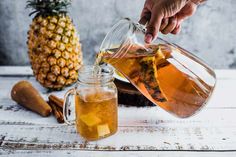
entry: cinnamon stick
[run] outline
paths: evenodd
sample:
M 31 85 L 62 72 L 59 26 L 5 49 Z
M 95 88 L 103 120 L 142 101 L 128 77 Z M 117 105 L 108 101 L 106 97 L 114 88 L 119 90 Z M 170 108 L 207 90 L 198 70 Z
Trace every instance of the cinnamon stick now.
M 56 96 L 51 94 L 49 97 L 49 101 L 53 103 L 62 109 L 63 107 L 63 102 L 64 100 L 60 98 L 59 98 Z
M 62 109 L 56 105 L 56 104 L 51 101 L 49 101 L 49 103 L 52 109 L 53 114 L 57 120 L 58 123 L 64 123 L 63 112 L 62 114 Z

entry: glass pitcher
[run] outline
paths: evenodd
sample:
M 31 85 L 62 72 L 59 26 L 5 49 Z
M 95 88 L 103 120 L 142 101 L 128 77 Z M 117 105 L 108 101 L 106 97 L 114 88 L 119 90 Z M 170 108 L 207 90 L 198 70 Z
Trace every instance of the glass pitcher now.
M 168 42 L 158 37 L 152 44 L 145 44 L 144 39 L 146 29 L 144 26 L 133 22 L 129 19 L 125 18 L 118 22 L 105 37 L 100 48 L 100 52 L 97 57 L 97 64 L 107 63 L 113 66 L 116 70 L 122 74 L 145 96 L 151 101 L 165 110 L 181 118 L 186 118 L 191 116 L 202 108 L 208 101 L 214 89 L 216 81 L 216 77 L 214 72 L 210 67 L 197 57 L 184 49 L 174 44 Z

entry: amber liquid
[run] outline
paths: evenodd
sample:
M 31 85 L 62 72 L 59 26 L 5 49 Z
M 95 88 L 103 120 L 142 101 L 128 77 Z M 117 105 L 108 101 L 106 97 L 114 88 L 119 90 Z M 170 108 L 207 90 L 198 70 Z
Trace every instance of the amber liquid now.
M 116 133 L 117 129 L 117 99 L 116 94 L 113 93 L 108 91 L 100 91 L 102 90 L 96 91 L 97 90 L 93 91 L 92 90 L 87 92 L 87 94 L 81 95 L 77 94 L 75 103 L 76 109 L 76 124 L 77 132 L 79 132 L 81 136 L 88 140 L 96 140 L 110 136 Z
M 208 98 L 211 93 L 214 86 L 215 80 L 211 73 L 206 72 L 202 74 L 202 71 L 207 71 L 206 67 L 189 56 L 183 53 L 175 48 L 168 45 L 150 45 L 149 48 L 148 53 L 144 53 L 143 51 L 136 47 L 132 47 L 129 51 L 125 53 L 112 55 L 112 51 L 116 49 L 101 53 L 101 62 L 109 63 L 117 70 L 121 73 L 144 95 L 151 101 L 165 110 L 179 117 L 183 118 L 191 116 L 205 104 Z M 198 75 L 189 69 L 195 69 L 196 67 L 201 70 Z M 199 75 L 203 74 L 205 75 L 203 77 L 199 77 Z

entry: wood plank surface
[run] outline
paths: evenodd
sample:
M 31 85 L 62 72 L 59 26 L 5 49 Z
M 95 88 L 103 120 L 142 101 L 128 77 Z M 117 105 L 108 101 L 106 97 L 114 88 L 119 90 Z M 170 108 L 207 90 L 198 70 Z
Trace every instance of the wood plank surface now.
M 89 142 L 82 139 L 76 132 L 74 126 L 70 126 L 53 123 L 53 117 L 47 118 L 42 118 L 36 115 L 29 113 L 24 115 L 28 120 L 30 116 L 32 120 L 25 121 L 25 120 L 16 122 L 8 120 L 7 122 L 3 120 L 0 123 L 1 131 L 0 129 L 1 148 L 8 149 L 56 149 L 97 150 L 209 150 L 236 150 L 236 124 L 234 120 L 235 112 L 230 109 L 225 109 L 223 113 L 219 109 L 217 113 L 214 109 L 205 110 L 194 117 L 185 120 L 177 119 L 174 117 L 168 116 L 155 108 L 133 109 L 135 108 L 119 107 L 119 126 L 118 133 L 109 138 L 93 142 Z M 218 116 L 221 114 L 226 116 Z M 10 117 L 13 116 L 9 114 Z
M 33 72 L 30 66 L 0 66 L 0 77 L 1 75 L 4 76 L 23 76 L 27 75 L 32 76 L 33 74 Z
M 59 157 L 63 156 L 78 157 L 125 157 L 234 157 L 236 156 L 236 152 L 189 152 L 183 151 L 179 152 L 173 151 L 158 151 L 160 152 L 154 151 L 87 151 L 67 150 L 38 150 L 34 151 L 30 150 L 13 150 L 1 151 L 0 149 L 0 153 L 1 157 L 52 157 Z
M 236 74 L 235 70 L 218 70 L 217 75 L 218 79 L 216 88 L 211 100 L 208 104 L 201 112 L 190 118 L 186 119 L 179 119 L 169 114 L 157 107 L 145 107 L 141 108 L 131 107 L 119 106 L 119 128 L 117 134 L 109 138 L 93 142 L 89 142 L 82 139 L 76 132 L 75 127 L 62 124 L 58 124 L 53 116 L 43 118 L 36 114 L 29 111 L 18 105 L 10 99 L 10 91 L 12 86 L 18 81 L 23 79 L 28 80 L 41 92 L 45 100 L 51 92 L 40 86 L 35 80 L 34 77 L 22 75 L 17 78 L 13 73 L 5 75 L 1 72 L 0 81 L 0 155 L 11 156 L 15 156 L 19 155 L 26 156 L 42 156 L 40 155 L 56 156 L 59 154 L 65 154 L 69 153 L 73 156 L 80 152 L 82 156 L 93 156 L 94 153 L 107 151 L 113 151 L 117 153 L 107 152 L 107 156 L 123 156 L 121 150 L 128 150 L 127 154 L 135 156 L 158 156 L 160 155 L 167 156 L 168 152 L 160 152 L 164 154 L 160 154 L 153 152 L 132 152 L 136 150 L 143 151 L 209 151 L 211 152 L 203 152 L 203 155 L 211 157 L 212 156 L 222 155 L 235 156 L 235 152 L 221 153 L 214 154 L 214 151 L 236 151 L 236 118 L 235 120 L 236 110 L 235 96 L 236 90 Z M 188 156 L 190 152 L 181 152 L 182 154 L 171 153 L 173 157 L 178 156 Z M 66 90 L 73 87 L 68 87 L 64 91 L 54 92 L 57 96 L 62 97 Z M 195 152 L 192 152 L 191 156 L 196 156 Z M 103 156 L 102 152 L 99 156 Z

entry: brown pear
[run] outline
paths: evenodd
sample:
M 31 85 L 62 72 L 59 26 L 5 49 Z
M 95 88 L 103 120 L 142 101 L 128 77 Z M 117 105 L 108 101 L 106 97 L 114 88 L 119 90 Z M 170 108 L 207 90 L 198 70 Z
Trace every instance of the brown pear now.
M 45 117 L 50 115 L 52 111 L 51 107 L 48 104 L 42 97 L 38 91 L 32 86 L 32 84 L 27 81 L 20 81 L 14 85 L 12 89 L 11 94 L 12 99 L 18 103 L 18 104 L 39 114 Z

